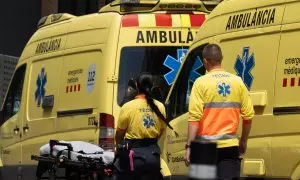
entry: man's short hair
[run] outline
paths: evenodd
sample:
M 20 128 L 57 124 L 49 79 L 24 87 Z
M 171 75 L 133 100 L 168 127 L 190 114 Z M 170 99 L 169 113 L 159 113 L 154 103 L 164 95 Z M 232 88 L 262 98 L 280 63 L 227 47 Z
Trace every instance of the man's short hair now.
M 203 60 L 204 58 L 211 63 L 213 65 L 220 65 L 222 61 L 223 58 L 222 53 L 220 46 L 219 46 L 216 44 L 209 44 L 205 46 L 202 53 Z

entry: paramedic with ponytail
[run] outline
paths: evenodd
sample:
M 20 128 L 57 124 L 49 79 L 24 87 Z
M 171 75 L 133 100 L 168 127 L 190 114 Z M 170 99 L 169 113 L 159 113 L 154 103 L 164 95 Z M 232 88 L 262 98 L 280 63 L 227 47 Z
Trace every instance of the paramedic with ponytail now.
M 132 100 L 124 104 L 121 109 L 120 113 L 115 137 L 117 149 L 115 165 L 117 172 L 113 174 L 115 179 L 141 180 L 148 179 L 155 180 L 160 178 L 160 149 L 157 143 L 165 128 L 167 123 L 165 109 L 164 105 L 151 97 L 151 90 L 153 86 L 152 76 L 147 73 L 142 73 L 135 80 L 135 87 L 138 95 Z

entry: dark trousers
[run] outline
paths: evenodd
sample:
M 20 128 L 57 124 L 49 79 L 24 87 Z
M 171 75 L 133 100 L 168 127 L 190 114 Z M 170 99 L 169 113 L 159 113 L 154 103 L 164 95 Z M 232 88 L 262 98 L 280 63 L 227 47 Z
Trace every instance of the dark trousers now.
M 241 163 L 239 156 L 239 147 L 237 146 L 233 146 L 235 147 L 218 148 L 217 155 L 218 153 L 217 166 L 217 174 L 218 180 L 238 180 L 240 179 L 240 175 Z
M 137 147 L 135 146 L 130 149 L 134 151 L 133 157 L 134 167 L 134 171 L 131 171 L 130 166 L 128 162 L 128 159 L 126 159 L 127 154 L 125 156 L 121 154 L 123 152 L 120 152 L 119 157 L 117 157 L 115 162 L 114 165 L 115 166 L 113 174 L 113 180 L 158 180 L 161 178 L 160 171 L 160 149 L 158 145 L 156 144 L 151 144 L 149 145 Z

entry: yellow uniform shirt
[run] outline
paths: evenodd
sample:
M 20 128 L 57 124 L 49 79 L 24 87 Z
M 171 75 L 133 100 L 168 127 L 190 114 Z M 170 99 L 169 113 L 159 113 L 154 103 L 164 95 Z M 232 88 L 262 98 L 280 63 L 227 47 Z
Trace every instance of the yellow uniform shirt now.
M 229 147 L 238 145 L 237 132 L 240 116 L 245 120 L 251 120 L 255 114 L 248 90 L 240 77 L 229 73 L 219 69 L 220 70 L 214 70 L 196 80 L 193 86 L 190 97 L 189 112 L 189 121 L 199 122 L 198 131 L 198 136 L 206 140 L 217 141 L 218 147 Z
M 159 119 L 155 113 L 155 112 L 151 110 L 150 106 L 147 104 L 146 99 L 139 98 L 128 102 L 123 105 L 120 112 L 118 124 L 118 128 L 121 129 L 126 130 L 126 133 L 125 138 L 130 139 L 157 138 L 160 135 L 162 131 L 166 126 L 163 120 Z M 163 104 L 158 101 L 154 100 L 154 102 L 157 106 L 162 114 L 166 117 L 165 108 Z

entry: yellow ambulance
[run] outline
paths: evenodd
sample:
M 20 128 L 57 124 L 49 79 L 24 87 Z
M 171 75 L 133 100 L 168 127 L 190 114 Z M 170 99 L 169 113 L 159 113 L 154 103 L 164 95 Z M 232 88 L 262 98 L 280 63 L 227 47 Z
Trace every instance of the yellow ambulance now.
M 164 101 L 178 71 L 188 47 L 194 39 L 198 29 L 204 21 L 206 16 L 219 2 L 213 1 L 187 0 L 117 0 L 104 7 L 97 13 L 78 17 L 68 14 L 53 14 L 43 18 L 39 21 L 37 30 L 28 42 L 19 60 L 2 108 L 0 123 L 0 179 L 32 179 L 35 174 L 34 163 L 30 158 L 32 154 L 38 155 L 40 147 L 51 139 L 66 140 L 79 140 L 101 145 L 105 149 L 111 149 L 114 142 L 114 128 L 117 123 L 120 107 L 124 101 L 128 80 L 143 71 L 152 72 L 155 78 L 155 85 L 159 90 L 158 100 Z M 172 168 L 169 168 L 168 154 L 162 153 L 162 172 L 165 177 L 172 175 Z M 164 148 L 163 138 L 161 145 L 164 153 Z
M 166 132 L 169 139 L 166 149 L 171 156 L 171 160 L 176 160 L 184 155 L 184 146 L 187 135 L 187 127 L 189 96 L 193 82 L 192 78 L 195 72 L 194 64 L 197 59 L 201 59 L 201 53 L 204 46 L 209 43 L 216 43 L 221 46 L 224 58 L 223 63 L 224 69 L 241 77 L 248 88 L 255 108 L 255 114 L 251 133 L 248 142 L 248 149 L 243 161 L 242 176 L 279 179 L 291 179 L 296 180 L 300 179 L 300 97 L 298 93 L 300 89 L 300 39 L 300 19 L 298 12 L 300 5 L 300 1 L 292 0 L 266 0 L 262 1 L 236 0 L 224 0 L 210 13 L 206 21 L 201 27 L 189 50 L 175 82 L 167 99 L 170 105 L 171 124 L 180 134 L 176 137 L 172 131 Z M 196 70 L 203 75 L 205 70 L 201 62 L 201 68 Z M 176 168 L 184 166 L 182 161 Z

